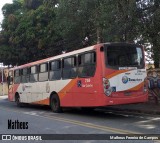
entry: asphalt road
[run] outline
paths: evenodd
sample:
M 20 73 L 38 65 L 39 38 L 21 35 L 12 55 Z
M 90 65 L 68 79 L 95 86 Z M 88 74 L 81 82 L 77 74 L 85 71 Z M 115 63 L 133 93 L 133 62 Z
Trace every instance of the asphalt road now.
M 0 97 L 0 134 L 64 134 L 68 135 L 73 134 L 113 134 L 115 135 L 120 134 L 160 134 L 160 116 L 156 115 L 131 114 L 131 113 L 118 112 L 109 110 L 97 110 L 90 112 L 85 112 L 81 110 L 77 109 L 64 109 L 64 113 L 52 113 L 49 107 L 44 106 L 40 106 L 30 105 L 20 108 L 16 106 L 15 102 L 10 102 L 5 98 Z M 144 140 L 100 140 L 102 141 L 96 140 L 85 140 L 71 140 L 65 141 L 67 140 L 41 141 L 42 142 L 71 142 L 75 143 L 84 142 L 88 143 L 97 142 L 105 142 L 103 143 L 112 142 L 126 143 L 131 142 L 138 142 L 149 143 L 160 142 L 160 141 Z M 8 129 L 8 120 L 14 121 L 18 120 L 20 122 L 28 122 L 27 129 Z M 7 142 L 18 142 L 16 141 L 4 141 Z M 27 142 L 34 142 L 32 141 L 24 141 Z

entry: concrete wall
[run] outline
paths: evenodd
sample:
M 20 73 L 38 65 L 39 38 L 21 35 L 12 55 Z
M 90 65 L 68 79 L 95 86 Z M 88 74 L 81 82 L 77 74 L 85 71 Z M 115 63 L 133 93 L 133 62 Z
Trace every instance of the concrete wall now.
M 3 83 L 3 86 L 2 86 L 2 83 L 0 83 L 0 96 L 2 96 L 4 94 L 4 95 L 8 95 L 8 86 L 7 83 Z M 2 87 L 4 87 L 2 88 Z M 3 91 L 4 90 L 4 91 Z
M 7 85 L 8 68 L 5 68 L 4 67 L 2 68 L 2 67 L 0 68 L 0 96 L 4 94 L 4 95 L 8 95 L 8 85 Z M 3 73 L 3 86 L 2 86 L 2 73 Z M 3 91 L 3 90 L 5 90 Z M 2 88 L 3 87 L 3 88 Z

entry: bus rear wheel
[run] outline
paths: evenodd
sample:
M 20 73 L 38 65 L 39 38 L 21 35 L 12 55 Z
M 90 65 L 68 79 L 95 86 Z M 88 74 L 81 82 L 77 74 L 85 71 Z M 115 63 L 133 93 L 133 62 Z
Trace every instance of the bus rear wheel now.
M 59 97 L 55 94 L 53 94 L 50 99 L 50 106 L 52 111 L 56 113 L 58 113 L 62 112 L 62 110 L 60 106 L 60 102 Z

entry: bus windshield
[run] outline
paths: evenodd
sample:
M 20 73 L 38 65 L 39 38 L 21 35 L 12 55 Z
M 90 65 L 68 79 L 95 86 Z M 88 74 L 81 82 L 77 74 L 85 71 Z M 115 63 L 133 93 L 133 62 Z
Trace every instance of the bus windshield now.
M 113 68 L 120 69 L 124 67 L 134 67 L 139 69 L 144 68 L 144 59 L 143 52 L 141 47 L 133 46 L 129 46 L 125 45 L 125 46 L 114 45 L 110 45 L 105 48 L 106 62 L 107 67 Z

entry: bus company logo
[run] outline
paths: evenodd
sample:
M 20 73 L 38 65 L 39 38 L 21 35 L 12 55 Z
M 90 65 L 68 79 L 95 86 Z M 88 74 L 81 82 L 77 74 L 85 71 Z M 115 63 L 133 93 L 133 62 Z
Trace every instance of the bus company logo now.
M 122 82 L 125 84 L 129 82 L 130 83 L 140 82 L 144 80 L 137 78 L 128 78 L 127 76 L 123 76 L 122 78 Z
M 128 77 L 127 76 L 123 76 L 122 79 L 122 81 L 125 85 L 128 81 Z

